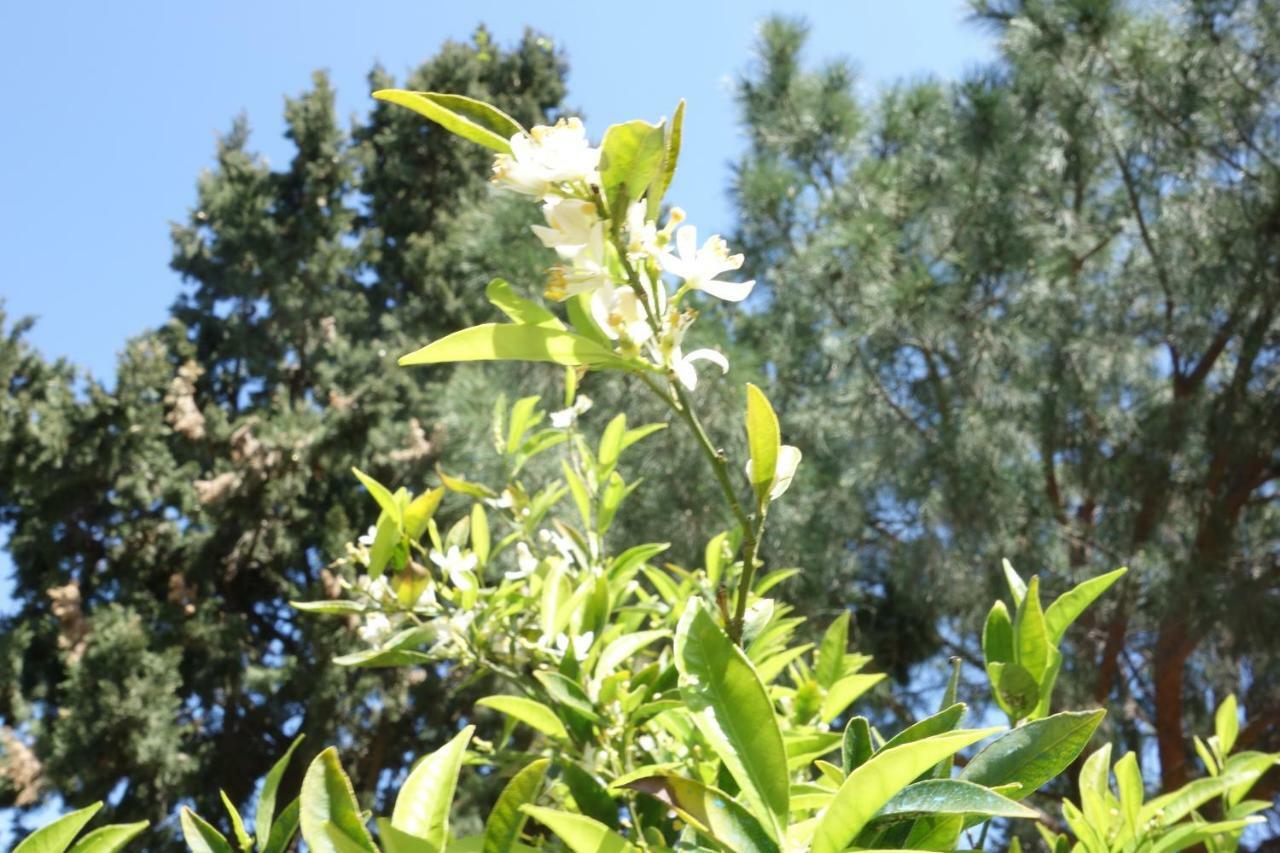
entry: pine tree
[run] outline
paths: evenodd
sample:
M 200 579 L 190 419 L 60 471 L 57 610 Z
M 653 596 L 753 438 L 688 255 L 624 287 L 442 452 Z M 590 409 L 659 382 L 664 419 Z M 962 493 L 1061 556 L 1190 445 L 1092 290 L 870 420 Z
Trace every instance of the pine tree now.
M 858 100 L 847 65 L 802 68 L 803 26 L 776 20 L 764 31 L 759 58 L 738 89 L 751 147 L 736 175 L 744 246 L 769 287 L 769 303 L 741 329 L 777 369 L 772 397 L 807 457 L 778 531 L 798 531 L 774 557 L 819 564 L 827 570 L 811 576 L 858 602 L 863 627 L 888 621 L 917 626 L 919 642 L 906 649 L 875 649 L 877 660 L 910 666 L 940 652 L 980 663 L 978 607 L 1001 589 L 1001 557 L 1054 587 L 1120 564 L 1133 567 L 1121 592 L 1080 634 L 1065 701 L 1111 702 L 1113 734 L 1135 747 L 1154 741 L 1165 788 L 1177 786 L 1193 771 L 1188 739 L 1228 691 L 1240 693 L 1251 722 L 1242 744 L 1272 750 L 1280 743 L 1279 563 L 1280 393 L 1280 29 L 1280 6 L 1269 0 L 1175 3 L 1153 8 L 1111 0 L 991 0 L 974 8 L 1000 39 L 1000 59 L 954 84 L 924 81 L 895 86 L 871 103 Z
M 115 817 L 166 819 L 180 800 L 216 815 L 219 787 L 240 804 L 297 732 L 307 735 L 311 749 L 341 741 L 364 798 L 374 797 L 459 711 L 441 700 L 440 672 L 338 668 L 330 660 L 350 647 L 352 630 L 294 612 L 287 602 L 337 593 L 329 563 L 377 514 L 349 471 L 354 464 L 391 483 L 425 484 L 442 449 L 440 383 L 394 367 L 395 357 L 474 319 L 484 285 L 473 216 L 512 226 L 485 239 L 503 240 L 512 278 L 534 284 L 542 277 L 532 239 L 487 191 L 489 157 L 403 111 L 378 104 L 348 132 L 335 115 L 333 90 L 323 74 L 285 107 L 293 160 L 276 168 L 251 151 L 247 122 L 239 119 L 218 144 L 215 167 L 201 176 L 189 221 L 173 228 L 173 266 L 187 283 L 168 324 L 130 342 L 119 362 L 114 388 L 89 380 L 64 363 L 46 364 L 24 341 L 19 323 L 0 346 L 0 370 L 7 392 L 0 406 L 0 519 L 9 529 L 19 612 L 0 623 L 0 767 L 24 757 L 39 766 L 23 787 L 0 780 L 3 801 L 27 807 L 56 792 L 75 804 L 123 791 Z M 406 81 L 409 88 L 450 91 L 492 101 L 527 126 L 553 117 L 564 94 L 565 62 L 549 41 L 531 32 L 509 50 L 494 44 L 482 28 L 470 44 L 449 43 Z M 392 84 L 380 68 L 369 76 L 371 90 Z

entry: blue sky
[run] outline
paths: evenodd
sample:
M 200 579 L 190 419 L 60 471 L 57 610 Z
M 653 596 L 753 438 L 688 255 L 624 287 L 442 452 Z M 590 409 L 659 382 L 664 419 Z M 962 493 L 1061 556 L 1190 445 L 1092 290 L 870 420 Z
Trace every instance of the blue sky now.
M 210 166 L 216 138 L 242 110 L 252 123 L 255 147 L 278 164 L 291 154 L 281 135 L 283 97 L 306 89 L 313 69 L 327 68 L 337 88 L 341 115 L 356 115 L 368 108 L 365 75 L 376 61 L 400 78 L 447 39 L 466 39 L 482 21 L 505 44 L 530 25 L 546 33 L 566 50 L 570 64 L 568 104 L 581 110 L 596 137 L 613 121 L 667 115 L 682 96 L 688 100 L 683 157 L 671 195 L 702 229 L 728 231 L 733 217 L 725 196 L 729 164 L 741 146 L 729 81 L 748 64 L 757 22 L 775 10 L 803 16 L 811 23 L 810 60 L 845 56 L 860 70 L 866 95 L 896 80 L 926 75 L 953 77 L 993 56 L 988 34 L 965 22 L 964 0 L 834 0 L 830 2 L 650 2 L 633 4 L 561 2 L 370 2 L 349 5 L 323 0 L 89 3 L 0 3 L 0 107 L 6 123 L 0 138 L 0 296 L 10 316 L 35 315 L 39 320 L 30 338 L 49 357 L 65 356 L 109 383 L 124 340 L 162 321 L 181 284 L 169 268 L 169 222 L 185 218 L 199 170 Z M 9 607 L 11 565 L 0 551 L 0 614 Z M 0 813 L 0 848 L 7 842 L 8 821 Z
M 199 170 L 210 165 L 215 140 L 240 110 L 250 117 L 256 147 L 278 164 L 290 153 L 281 135 L 283 96 L 306 89 L 312 69 L 328 68 L 337 87 L 343 116 L 367 109 L 365 75 L 375 61 L 400 76 L 448 38 L 464 39 L 483 21 L 502 42 L 513 40 L 527 23 L 545 32 L 566 49 L 571 65 L 569 104 L 582 109 L 595 136 L 611 121 L 668 114 L 680 97 L 688 99 L 685 152 L 672 196 L 703 229 L 726 230 L 733 220 L 724 194 L 728 163 L 740 146 L 729 82 L 747 64 L 757 22 L 782 4 L 756 1 L 676 3 L 409 2 L 346 4 L 322 1 L 232 2 L 8 3 L 0 5 L 0 103 L 6 119 L 0 147 L 0 293 L 11 316 L 31 314 L 40 318 L 31 339 L 49 356 L 66 356 L 105 380 L 112 378 L 116 354 L 127 338 L 161 321 L 180 284 L 169 268 L 168 222 L 184 218 Z M 813 25 L 810 58 L 846 55 L 861 69 L 868 94 L 889 81 L 924 74 L 952 77 L 992 55 L 989 35 L 964 21 L 964 0 L 841 0 L 786 4 L 785 11 L 805 16 Z

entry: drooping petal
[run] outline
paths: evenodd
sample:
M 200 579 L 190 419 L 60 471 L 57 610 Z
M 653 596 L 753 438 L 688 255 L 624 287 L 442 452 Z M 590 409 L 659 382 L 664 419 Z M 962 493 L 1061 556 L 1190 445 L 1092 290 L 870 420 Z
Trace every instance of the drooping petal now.
M 712 279 L 700 283 L 698 289 L 703 291 L 716 298 L 729 302 L 739 302 L 743 300 L 749 295 L 755 284 L 754 280 L 743 282 L 730 282 Z

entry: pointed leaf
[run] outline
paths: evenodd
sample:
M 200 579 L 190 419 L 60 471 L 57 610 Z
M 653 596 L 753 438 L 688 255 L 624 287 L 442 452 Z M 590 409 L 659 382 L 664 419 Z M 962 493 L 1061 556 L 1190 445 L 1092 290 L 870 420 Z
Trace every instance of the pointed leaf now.
M 372 96 L 376 99 L 404 106 L 435 122 L 456 135 L 501 153 L 511 153 L 510 137 L 523 132 L 523 128 L 512 118 L 496 108 L 482 102 L 463 96 L 430 92 L 417 92 L 395 89 L 376 90 Z
M 553 831 L 572 853 L 631 853 L 637 849 L 625 838 L 612 831 L 606 826 L 588 817 L 547 808 L 525 805 L 521 810 Z
M 609 126 L 602 140 L 600 169 L 602 186 L 613 217 L 622 217 L 624 212 L 618 209 L 620 200 L 638 201 L 646 188 L 651 184 L 662 165 L 665 147 L 665 134 L 662 126 L 638 120 Z
M 869 759 L 875 751 L 871 738 L 869 721 L 864 717 L 859 716 L 851 718 L 845 728 L 842 740 L 842 767 L 846 776 Z
M 848 847 L 875 815 L 892 797 L 941 760 L 999 730 L 994 728 L 951 732 L 879 752 L 849 774 L 831 801 L 816 827 L 812 849 L 813 853 L 838 853 Z
M 537 701 L 523 697 L 504 695 L 494 695 L 477 700 L 476 705 L 491 708 L 522 722 L 550 737 L 561 739 L 567 739 L 569 735 L 563 723 L 551 708 Z
M 127 843 L 140 834 L 150 825 L 146 820 L 134 823 L 110 825 L 91 831 L 74 844 L 69 853 L 116 853 L 124 848 Z
M 40 828 L 27 837 L 14 848 L 13 853 L 64 853 L 71 844 L 74 838 L 101 808 L 103 803 L 97 802 L 87 807 L 69 813 Z
M 399 793 L 392 813 L 392 826 L 408 834 L 424 839 L 436 849 L 443 849 L 448 838 L 449 815 L 464 755 L 475 727 L 467 726 L 446 744 L 421 760 L 410 773 Z
M 184 807 L 180 813 L 180 822 L 185 840 L 192 853 L 233 853 L 233 849 L 230 844 L 220 832 L 190 809 Z
M 340 765 L 336 748 L 330 747 L 322 752 L 313 760 L 306 773 L 302 785 L 300 812 L 300 824 L 303 838 L 314 853 L 348 853 L 354 851 L 378 852 L 367 829 L 350 781 Z
M 914 723 L 887 741 L 882 748 L 887 749 L 948 732 L 954 730 L 965 713 L 967 706 L 963 703 L 956 703 L 936 714 Z
M 530 763 L 515 774 L 503 790 L 488 817 L 486 823 L 482 849 L 483 853 L 510 853 L 517 845 L 527 817 L 520 807 L 534 803 L 541 789 L 550 763 L 549 759 L 539 759 Z
M 495 361 L 508 360 L 557 363 L 572 366 L 624 367 L 626 363 L 602 345 L 575 333 L 538 326 L 507 324 L 482 324 L 447 335 L 399 359 L 400 366 L 424 365 L 471 361 Z
M 780 427 L 775 413 L 765 394 L 755 385 L 747 383 L 746 426 L 751 467 L 750 479 L 759 503 L 766 503 L 776 474 L 777 460 L 780 444 Z
M 292 755 L 305 736 L 299 734 L 293 741 L 284 754 L 272 767 L 266 775 L 257 803 L 255 817 L 255 833 L 259 847 L 265 847 L 270 837 L 279 786 Z
M 1215 731 L 1221 751 L 1224 756 L 1230 754 L 1236 742 L 1239 732 L 1239 722 L 1237 701 L 1234 694 L 1230 694 L 1219 706 L 1215 714 Z
M 991 788 L 1017 783 L 1018 787 L 1005 793 L 1014 800 L 1023 799 L 1069 766 L 1084 748 L 1105 715 L 1105 710 L 1064 712 L 1026 724 L 1005 733 L 986 746 L 963 768 L 959 778 Z
M 224 791 L 220 790 L 220 797 L 231 821 L 234 839 L 242 851 L 252 851 L 253 842 L 246 832 L 243 820 L 237 808 Z
M 1084 581 L 1055 600 L 1045 611 L 1045 620 L 1051 642 L 1056 646 L 1062 639 L 1067 629 L 1086 608 L 1126 573 L 1128 568 L 1120 568 L 1103 575 Z
M 682 140 L 682 130 L 685 102 L 682 98 L 675 111 L 665 134 L 665 148 L 661 166 L 647 194 L 648 204 L 647 214 L 650 219 L 656 219 L 659 214 L 662 200 L 672 181 L 678 161 Z
M 298 829 L 301 802 L 299 798 L 295 798 L 283 808 L 272 824 L 266 844 L 262 846 L 262 853 L 284 853 L 293 839 Z
M 788 816 L 789 782 L 787 754 L 769 696 L 742 650 L 732 642 L 696 597 L 690 600 L 679 622 L 675 642 L 675 662 L 680 674 L 680 688 L 695 723 L 742 790 L 744 798 L 759 815 L 765 816 L 766 828 L 777 840 Z
M 904 819 L 934 815 L 963 815 L 985 818 L 998 817 L 1036 819 L 1037 812 L 982 786 L 959 780 L 939 780 L 935 779 L 914 783 L 899 791 L 876 813 L 877 820 L 884 818 Z
M 722 791 L 698 781 L 670 774 L 656 774 L 626 782 L 625 787 L 653 796 L 677 812 L 701 833 L 717 843 L 724 849 L 742 853 L 778 853 L 779 847 L 747 809 Z
M 814 676 L 820 686 L 828 689 L 833 686 L 843 673 L 843 665 L 848 643 L 848 632 L 851 613 L 846 609 L 829 625 L 820 644 L 814 672 Z
M 542 327 L 553 330 L 564 330 L 565 326 L 551 311 L 532 301 L 519 296 L 511 285 L 503 279 L 495 278 L 486 286 L 486 299 L 500 310 L 514 323 Z

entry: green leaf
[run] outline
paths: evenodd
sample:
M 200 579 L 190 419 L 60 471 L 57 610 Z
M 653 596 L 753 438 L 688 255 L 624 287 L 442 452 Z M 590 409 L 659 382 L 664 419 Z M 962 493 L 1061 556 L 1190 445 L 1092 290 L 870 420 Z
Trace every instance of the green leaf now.
M 444 497 L 446 490 L 445 486 L 441 486 L 423 493 L 415 497 L 404 510 L 403 519 L 405 534 L 413 541 L 419 540 L 428 527 L 429 523 Z
M 851 613 L 845 609 L 828 627 L 819 646 L 814 676 L 820 686 L 827 689 L 831 688 L 843 673 L 843 665 L 848 643 L 848 631 Z
M 1036 819 L 1037 812 L 982 786 L 959 780 L 942 780 L 934 779 L 911 784 L 894 795 L 877 813 L 876 818 L 914 818 L 932 815 L 962 815 L 986 818 L 996 817 Z
M 654 642 L 670 635 L 668 630 L 651 630 L 626 634 L 610 642 L 601 653 L 594 670 L 597 679 L 601 679 L 623 667 L 636 653 Z
M 850 845 L 875 815 L 892 797 L 941 760 L 999 730 L 982 729 L 951 732 L 879 752 L 849 774 L 820 818 L 814 834 L 812 853 L 838 853 Z
M 392 826 L 408 834 L 425 840 L 436 849 L 443 849 L 448 838 L 449 813 L 466 748 L 476 727 L 468 725 L 442 747 L 423 758 L 413 769 L 398 793 L 392 816 Z
M 1250 772 L 1229 772 L 1220 776 L 1197 779 L 1176 790 L 1150 800 L 1141 808 L 1138 818 L 1139 825 L 1155 820 L 1158 826 L 1171 826 L 1208 801 L 1226 793 L 1234 787 L 1243 783 L 1251 783 L 1259 777 L 1260 771 L 1254 770 Z
M 300 611 L 325 615 L 356 615 L 364 613 L 365 609 L 363 603 L 347 600 L 323 600 L 310 602 L 290 601 L 290 606 Z
M 905 744 L 948 732 L 953 731 L 965 713 L 967 706 L 963 703 L 955 703 L 936 714 L 919 721 L 906 728 L 890 739 L 884 744 L 883 749 L 888 749 Z
M 319 754 L 312 762 L 303 778 L 300 808 L 300 821 L 302 836 L 313 853 L 348 853 L 352 851 L 378 852 L 367 829 L 350 781 L 341 767 L 336 749 L 331 747 Z
M 262 853 L 283 853 L 287 849 L 298 829 L 300 810 L 300 798 L 295 798 L 284 808 L 273 822 L 266 844 L 262 848 Z
M 744 796 L 758 815 L 765 815 L 772 838 L 779 839 L 789 811 L 789 777 L 786 751 L 769 696 L 742 650 L 732 642 L 696 597 L 690 600 L 679 622 L 675 642 L 675 662 L 680 674 L 680 688 L 695 723 L 742 790 Z
M 563 723 L 551 708 L 537 701 L 523 697 L 504 695 L 494 695 L 477 700 L 476 705 L 491 708 L 524 723 L 548 736 L 559 739 L 566 739 L 570 736 Z
M 983 631 L 982 644 L 985 660 L 988 664 L 1013 662 L 1014 656 L 1013 625 L 1006 606 L 1003 601 L 997 600 L 989 612 Z
M 885 674 L 852 674 L 841 679 L 828 690 L 822 700 L 819 717 L 825 723 L 829 723 L 846 710 L 850 704 L 885 678 Z
M 225 838 L 220 832 L 190 809 L 183 806 L 180 816 L 180 822 L 185 840 L 192 853 L 233 853 L 233 849 Z
M 394 89 L 382 89 L 374 92 L 372 96 L 376 99 L 404 106 L 435 122 L 456 135 L 501 153 L 511 153 L 509 138 L 524 131 L 518 122 L 497 108 L 464 96 L 430 92 L 417 92 Z
M 599 822 L 584 816 L 525 804 L 521 810 L 553 831 L 573 853 L 631 853 L 637 849 L 626 839 Z
M 671 183 L 677 166 L 682 140 L 682 128 L 685 109 L 685 101 L 681 99 L 665 132 L 665 148 L 661 165 L 647 194 L 648 205 L 647 216 L 651 219 L 656 219 L 660 212 L 662 201 Z
M 1149 848 L 1151 853 L 1174 853 L 1208 841 L 1216 836 L 1226 835 L 1234 837 L 1248 826 L 1263 822 L 1262 818 L 1255 817 L 1234 820 L 1206 823 L 1189 823 L 1175 827 L 1159 839 Z M 1210 846 L 1210 850 L 1221 849 Z
M 388 489 L 376 480 L 356 467 L 352 467 L 352 471 L 355 476 L 371 495 L 384 513 L 395 521 L 397 527 L 401 525 L 402 517 L 401 506 Z
M 1107 743 L 1090 755 L 1083 763 L 1079 777 L 1079 784 L 1081 808 L 1085 818 L 1093 827 L 1106 829 L 1111 823 L 1108 799 L 1110 795 L 1110 768 L 1111 744 Z
M 564 760 L 558 762 L 562 780 L 569 789 L 579 812 L 598 821 L 611 828 L 616 828 L 618 819 L 618 807 L 603 785 L 591 774 L 572 761 Z
M 842 767 L 846 776 L 867 761 L 875 751 L 871 738 L 869 721 L 864 717 L 858 716 L 850 719 L 845 729 L 842 740 Z
M 1215 731 L 1221 751 L 1224 756 L 1230 754 L 1236 742 L 1239 732 L 1239 721 L 1237 700 L 1234 694 L 1229 694 L 1218 707 L 1215 714 Z
M 591 700 L 581 686 L 575 681 L 560 673 L 542 670 L 535 672 L 534 676 L 545 689 L 552 700 L 592 723 L 597 723 L 602 721 Z
M 1027 587 L 1025 583 L 1013 568 L 1009 560 L 1003 558 L 1002 563 L 1002 569 L 1014 600 L 1015 607 L 1020 606 L 1025 595 Z
M 606 467 L 614 465 L 618 460 L 622 447 L 622 441 L 626 431 L 626 413 L 620 413 L 611 420 L 604 431 L 600 440 L 598 452 L 599 465 Z
M 1138 818 L 1145 796 L 1144 785 L 1135 752 L 1130 751 L 1123 756 L 1115 763 L 1114 770 L 1122 813 L 1131 832 L 1136 832 L 1138 827 Z
M 378 832 L 378 839 L 381 846 L 387 853 L 442 853 L 441 849 L 432 845 L 424 839 L 419 838 L 395 827 L 389 818 L 380 817 L 375 820 Z
M 548 309 L 532 301 L 519 296 L 511 285 L 503 279 L 495 278 L 486 286 L 485 297 L 514 323 L 542 327 L 553 330 L 565 330 L 564 324 Z
M 999 703 L 1012 720 L 1016 721 L 1025 718 L 1034 711 L 1040 699 L 1040 687 L 1034 676 L 1018 663 L 990 663 L 988 668 Z
M 1045 673 L 1048 666 L 1051 646 L 1040 600 L 1038 576 L 1033 576 L 1027 587 L 1024 597 L 1016 612 L 1014 621 L 1015 661 L 1027 670 L 1038 684 Z
M 1087 607 L 1126 573 L 1128 568 L 1120 568 L 1103 575 L 1084 581 L 1055 600 L 1045 611 L 1045 622 L 1053 645 L 1060 643 L 1067 629 Z
M 1017 783 L 1018 787 L 1005 793 L 1014 800 L 1023 799 L 1069 766 L 1084 748 L 1105 715 L 1105 710 L 1064 712 L 1028 723 L 1005 733 L 984 748 L 964 768 L 958 778 L 989 787 L 996 787 Z
M 751 467 L 751 482 L 758 501 L 762 504 L 766 503 L 775 477 L 780 443 L 780 427 L 775 413 L 765 394 L 756 385 L 747 383 L 746 426 Z
M 243 820 L 237 808 L 224 791 L 220 790 L 220 796 L 224 806 L 230 818 L 234 837 L 238 846 L 243 851 L 252 851 L 253 842 L 246 832 Z
M 511 414 L 505 446 L 506 455 L 513 455 L 519 450 L 524 437 L 530 426 L 540 397 L 534 394 L 520 399 L 511 407 Z
M 626 366 L 626 362 L 598 343 L 575 333 L 538 326 L 507 324 L 482 324 L 447 335 L 399 359 L 400 366 L 424 365 L 473 361 L 495 361 L 508 360 L 555 363 L 572 366 L 582 365 L 619 368 Z
M 779 847 L 750 812 L 735 800 L 722 791 L 698 781 L 670 774 L 657 774 L 628 781 L 626 787 L 654 797 L 676 811 L 698 831 L 725 849 L 741 853 L 778 853 Z
M 87 834 L 72 846 L 70 853 L 116 853 L 124 848 L 127 843 L 137 836 L 149 826 L 149 822 L 144 820 L 139 822 L 104 826 Z
M 97 802 L 87 807 L 72 812 L 57 819 L 34 832 L 17 845 L 12 853 L 64 853 L 75 837 L 101 808 L 103 803 Z
M 527 817 L 520 807 L 534 803 L 540 792 L 550 764 L 549 759 L 536 759 L 516 773 L 504 788 L 486 821 L 482 853 L 510 853 L 517 845 Z
M 293 741 L 284 754 L 272 767 L 265 777 L 255 812 L 255 833 L 259 846 L 265 848 L 270 837 L 279 786 L 292 755 L 305 736 L 299 734 Z
M 665 147 L 664 127 L 639 120 L 609 126 L 602 140 L 600 168 L 602 187 L 608 202 L 611 216 L 618 219 L 625 215 L 620 203 L 638 200 L 652 182 L 662 165 Z

